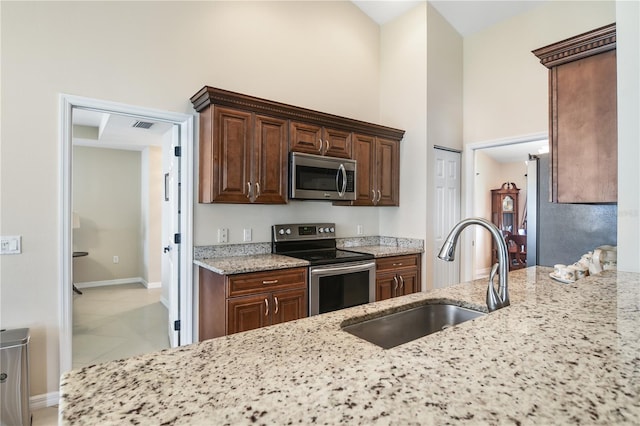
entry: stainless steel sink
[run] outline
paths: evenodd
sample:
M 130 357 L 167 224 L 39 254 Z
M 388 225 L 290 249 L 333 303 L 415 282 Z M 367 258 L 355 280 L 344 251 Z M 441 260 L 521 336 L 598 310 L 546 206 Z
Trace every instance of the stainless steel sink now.
M 450 304 L 426 304 L 421 306 L 350 325 L 344 326 L 343 330 L 383 348 L 388 349 L 475 318 L 486 315 L 485 313 L 476 311 Z

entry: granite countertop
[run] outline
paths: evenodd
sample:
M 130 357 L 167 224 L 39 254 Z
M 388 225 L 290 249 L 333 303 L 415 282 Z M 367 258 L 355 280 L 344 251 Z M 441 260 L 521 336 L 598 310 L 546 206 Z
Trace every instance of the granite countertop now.
M 195 260 L 194 264 L 203 267 L 219 274 L 225 275 L 290 268 L 299 267 L 305 267 L 309 266 L 309 262 L 305 260 L 274 254 L 257 254 L 255 255 L 235 256 Z
M 567 286 L 549 279 L 550 268 L 534 267 L 509 273 L 511 306 L 386 351 L 341 330 L 340 325 L 419 303 L 447 300 L 476 309 L 485 307 L 485 280 L 414 294 L 119 361 L 114 361 L 65 373 L 61 380 L 59 411 L 62 424 L 307 424 L 570 424 L 639 424 L 640 416 L 640 274 L 608 271 Z
M 346 250 L 370 254 L 374 255 L 377 258 L 388 257 L 402 255 L 406 255 L 422 253 L 424 250 L 420 248 L 404 247 L 377 245 L 371 246 L 365 246 L 345 247 L 344 249 Z

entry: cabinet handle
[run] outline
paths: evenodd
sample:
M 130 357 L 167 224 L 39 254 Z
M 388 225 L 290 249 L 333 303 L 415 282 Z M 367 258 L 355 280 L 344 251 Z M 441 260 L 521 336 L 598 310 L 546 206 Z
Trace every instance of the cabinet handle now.
M 401 285 L 400 286 L 401 289 L 404 289 L 404 280 L 402 275 L 399 276 Z
M 326 150 L 325 152 L 329 151 L 330 147 L 330 145 L 329 140 L 324 141 L 326 142 Z
M 256 198 L 260 197 L 261 193 L 260 185 L 259 182 L 256 182 L 255 187 L 256 185 Z
M 404 264 L 402 263 L 394 263 L 391 265 L 395 267 L 396 266 L 401 266 Z
M 374 203 L 375 205 L 376 199 L 376 194 L 375 190 L 372 189 L 372 195 L 373 193 L 372 199 L 372 203 Z
M 274 279 L 276 280 L 263 280 L 262 283 L 264 285 L 274 284 L 278 283 L 278 279 Z
M 320 137 L 319 142 L 319 147 L 318 151 L 321 152 L 322 152 L 323 145 L 324 145 L 322 140 Z
M 266 308 L 265 315 L 266 316 L 270 315 L 269 314 L 269 306 L 268 299 L 265 298 L 264 300 Z
M 279 309 L 278 297 L 274 296 L 275 306 L 274 314 L 277 314 Z
M 245 197 L 250 198 L 251 194 L 251 182 L 247 182 L 247 187 L 248 189 L 247 196 Z
M 393 290 L 395 292 L 397 290 L 399 282 L 398 283 L 398 279 L 395 275 L 393 278 L 395 284 Z
M 380 202 L 381 198 L 381 191 L 379 190 L 377 191 L 378 195 L 377 199 L 376 204 Z

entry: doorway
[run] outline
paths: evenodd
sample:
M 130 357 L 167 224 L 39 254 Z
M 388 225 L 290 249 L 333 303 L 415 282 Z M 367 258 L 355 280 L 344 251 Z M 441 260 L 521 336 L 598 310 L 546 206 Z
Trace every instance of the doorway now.
M 531 232 L 535 226 L 535 203 L 536 181 L 525 176 L 529 174 L 529 168 L 526 163 L 529 154 L 538 154 L 543 145 L 548 147 L 548 137 L 546 133 L 539 133 L 516 138 L 510 138 L 486 142 L 467 144 L 465 152 L 465 178 L 466 196 L 464 197 L 466 217 L 480 216 L 490 220 L 492 215 L 485 212 L 491 208 L 489 187 L 482 180 L 487 177 L 478 174 L 484 172 L 477 169 L 478 157 L 489 157 L 500 169 L 500 164 L 519 162 L 522 176 L 523 186 L 522 212 L 520 216 L 529 222 L 527 236 L 529 247 L 535 247 L 535 232 Z M 486 252 L 491 243 L 487 232 L 479 228 L 467 233 L 463 233 L 461 280 L 467 281 L 488 276 L 487 260 L 479 257 L 484 255 L 489 256 Z M 492 183 L 496 188 L 500 186 L 501 180 L 498 184 Z
M 162 123 L 169 127 L 163 152 L 170 151 L 168 164 L 163 161 L 163 189 L 167 203 L 171 205 L 172 213 L 166 221 L 170 230 L 164 234 L 162 244 L 165 248 L 162 263 L 168 263 L 169 276 L 171 280 L 167 294 L 169 308 L 167 330 L 173 345 L 183 345 L 193 342 L 192 307 L 192 249 L 193 155 L 193 116 L 67 95 L 61 95 L 61 170 L 60 184 L 61 188 L 60 225 L 62 246 L 60 254 L 61 273 L 60 306 L 60 356 L 61 372 L 68 371 L 72 366 L 73 304 L 72 262 L 74 217 L 73 212 L 73 152 L 72 148 L 73 116 L 85 110 L 106 115 L 133 118 L 142 123 Z

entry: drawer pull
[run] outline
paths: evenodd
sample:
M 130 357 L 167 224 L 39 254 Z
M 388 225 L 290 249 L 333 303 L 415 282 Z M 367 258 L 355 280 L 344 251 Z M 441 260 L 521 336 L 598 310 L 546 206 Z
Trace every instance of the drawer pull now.
M 275 306 L 274 314 L 277 314 L 279 309 L 278 297 L 274 296 Z
M 265 298 L 264 300 L 266 308 L 265 315 L 266 316 L 270 315 L 269 314 L 269 304 L 267 299 Z
M 401 263 L 393 263 L 392 266 L 401 266 L 403 265 L 402 261 Z
M 276 284 L 278 283 L 278 279 L 274 279 L 276 280 L 263 280 L 262 283 L 263 285 Z

